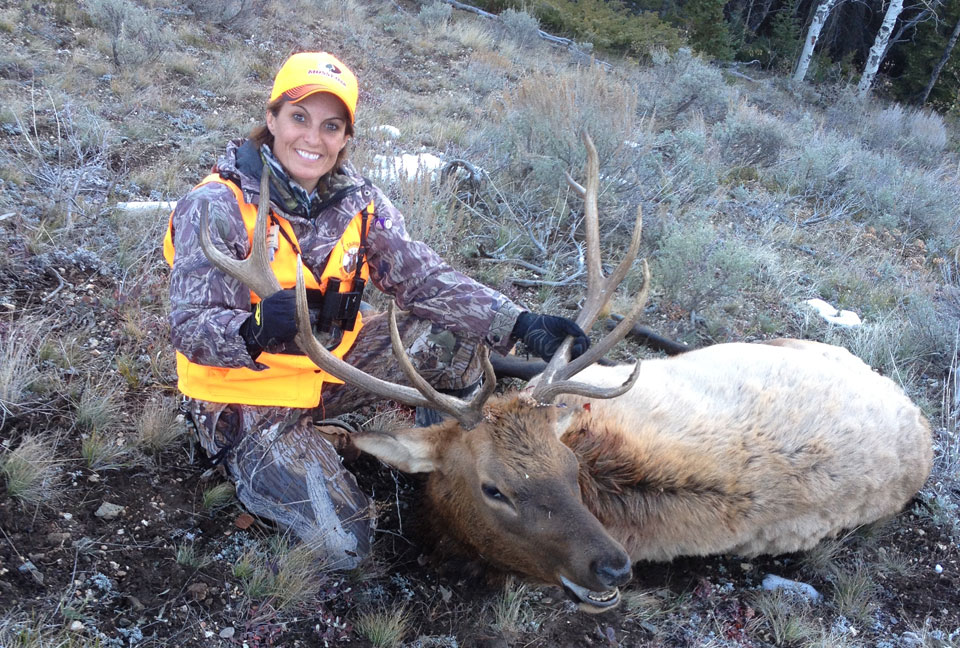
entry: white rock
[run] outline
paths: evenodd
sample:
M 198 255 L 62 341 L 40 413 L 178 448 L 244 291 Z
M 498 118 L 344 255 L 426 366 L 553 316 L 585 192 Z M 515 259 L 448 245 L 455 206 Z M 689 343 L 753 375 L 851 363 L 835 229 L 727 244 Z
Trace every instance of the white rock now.
M 855 312 L 847 310 L 839 310 L 827 302 L 821 299 L 810 299 L 804 302 L 814 308 L 821 316 L 826 321 L 840 326 L 855 327 L 862 325 L 861 319 Z
M 762 581 L 762 588 L 769 591 L 782 590 L 789 592 L 798 594 L 814 602 L 818 601 L 822 598 L 820 593 L 814 588 L 808 584 L 783 578 L 772 574 L 767 574 Z
M 73 620 L 69 625 L 69 631 L 76 633 L 83 632 L 85 628 L 82 622 L 78 620 Z
M 224 639 L 228 639 L 228 640 L 233 638 L 235 634 L 235 627 L 225 627 L 219 632 L 219 636 Z

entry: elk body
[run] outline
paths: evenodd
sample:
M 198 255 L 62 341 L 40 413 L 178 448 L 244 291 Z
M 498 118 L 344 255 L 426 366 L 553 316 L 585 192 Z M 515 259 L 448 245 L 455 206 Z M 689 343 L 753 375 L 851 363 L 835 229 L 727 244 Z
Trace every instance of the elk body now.
M 841 531 L 896 514 L 922 486 L 930 470 L 932 456 L 929 424 L 900 388 L 842 348 L 802 340 L 783 340 L 767 344 L 721 344 L 670 358 L 644 361 L 637 381 L 627 393 L 609 400 L 565 395 L 555 405 L 541 406 L 522 393 L 496 398 L 486 404 L 487 419 L 467 434 L 454 422 L 427 429 L 360 435 L 356 444 L 402 469 L 431 472 L 427 486 L 431 525 L 470 554 L 543 582 L 562 585 L 586 609 L 599 611 L 615 601 L 623 549 L 632 561 L 727 553 L 748 556 L 802 551 Z M 593 366 L 578 374 L 577 379 L 600 387 L 621 385 L 633 368 Z
M 929 424 L 900 388 L 842 348 L 802 340 L 779 340 L 764 344 L 722 344 L 664 359 L 613 368 L 593 364 L 634 325 L 645 304 L 650 275 L 644 263 L 644 289 L 617 328 L 582 356 L 569 362 L 565 344 L 528 391 L 493 397 L 494 371 L 486 361 L 484 390 L 470 403 L 436 392 L 415 371 L 403 352 L 393 319 L 394 349 L 412 387 L 378 381 L 334 357 L 313 337 L 302 280 L 298 284 L 298 345 L 320 368 L 383 397 L 445 411 L 451 418 L 431 427 L 354 434 L 355 446 L 406 472 L 428 472 L 427 496 L 435 531 L 471 555 L 541 582 L 559 585 L 588 612 L 616 606 L 634 561 L 723 553 L 748 555 L 791 552 L 809 548 L 826 536 L 896 514 L 924 483 L 933 460 Z M 576 322 L 587 331 L 632 264 L 640 242 L 640 214 L 627 256 L 607 279 L 600 270 L 597 199 L 599 163 L 591 142 L 585 137 L 588 153 L 586 188 L 567 178 L 585 200 L 588 295 Z M 263 253 L 266 209 L 261 209 L 248 261 L 225 258 L 209 242 L 206 221 L 201 226 L 201 244 L 213 263 L 264 297 L 279 289 Z

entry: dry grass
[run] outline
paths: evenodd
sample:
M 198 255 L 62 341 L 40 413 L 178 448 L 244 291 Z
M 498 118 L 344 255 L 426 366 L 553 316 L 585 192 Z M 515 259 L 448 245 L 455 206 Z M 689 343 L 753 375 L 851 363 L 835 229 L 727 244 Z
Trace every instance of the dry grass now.
M 37 397 L 29 390 L 41 375 L 37 366 L 36 349 L 45 343 L 41 332 L 45 327 L 45 322 L 32 320 L 21 320 L 0 333 L 0 428 L 8 416 L 21 412 L 37 404 Z
M 5 480 L 8 495 L 28 505 L 52 504 L 62 495 L 63 485 L 63 476 L 60 464 L 56 458 L 57 444 L 53 438 L 31 435 L 23 438 L 17 446 L 4 452 L 0 457 L 0 472 Z
M 874 599 L 877 592 L 877 587 L 872 574 L 872 568 L 860 561 L 856 561 L 853 565 L 837 571 L 833 583 L 833 594 L 831 600 L 838 612 L 852 622 L 861 624 L 865 626 L 871 623 L 873 619 L 873 613 L 876 603 Z
M 202 497 L 203 508 L 207 511 L 215 511 L 228 505 L 234 501 L 234 497 L 236 490 L 234 485 L 229 482 L 222 482 L 204 490 Z
M 518 633 L 524 630 L 530 616 L 530 610 L 526 603 L 527 585 L 510 578 L 505 584 L 501 593 L 491 604 L 493 619 L 492 628 L 504 633 Z
M 276 537 L 269 548 L 263 550 L 247 549 L 234 566 L 233 574 L 241 583 L 245 595 L 252 600 L 261 600 L 269 603 L 278 611 L 295 609 L 314 597 L 322 585 L 323 575 L 327 570 L 322 560 L 312 548 L 304 544 L 289 546 L 287 537 Z
M 123 393 L 117 383 L 111 378 L 91 377 L 87 382 L 78 398 L 73 399 L 76 423 L 81 429 L 91 433 L 100 432 L 113 428 L 120 412 Z
M 123 440 L 114 434 L 94 431 L 81 440 L 81 455 L 88 468 L 93 471 L 110 470 L 116 470 L 130 465 L 132 449 L 123 443 Z
M 214 560 L 208 555 L 198 551 L 192 543 L 177 546 L 175 558 L 177 563 L 183 566 L 194 570 L 203 568 L 211 563 Z
M 409 611 L 403 604 L 389 609 L 384 608 L 374 611 L 362 613 L 355 623 L 357 632 L 368 640 L 374 648 L 393 648 L 402 644 L 404 638 L 409 631 L 411 623 Z
M 793 646 L 816 637 L 820 629 L 812 617 L 809 603 L 801 597 L 787 594 L 780 590 L 758 592 L 753 601 L 753 605 L 760 616 L 754 625 L 759 625 L 769 633 L 770 640 L 776 646 Z
M 184 423 L 178 410 L 172 399 L 160 398 L 148 402 L 143 408 L 136 425 L 136 445 L 148 454 L 156 455 L 165 450 L 178 441 L 185 431 Z

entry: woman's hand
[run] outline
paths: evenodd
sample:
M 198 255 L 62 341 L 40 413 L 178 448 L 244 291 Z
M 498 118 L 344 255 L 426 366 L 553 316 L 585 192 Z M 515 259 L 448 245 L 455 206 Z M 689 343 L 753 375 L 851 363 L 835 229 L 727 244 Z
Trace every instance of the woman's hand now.
M 254 306 L 251 316 L 241 324 L 239 332 L 244 339 L 251 357 L 255 359 L 266 348 L 292 341 L 296 335 L 297 331 L 295 318 L 296 302 L 296 297 L 294 289 L 282 290 L 259 302 Z
M 515 323 L 511 336 L 522 341 L 530 351 L 547 361 L 551 359 L 565 338 L 569 336 L 573 338 L 571 349 L 571 359 L 576 358 L 588 349 L 590 345 L 590 339 L 574 321 L 563 317 L 547 315 L 540 315 L 529 312 L 522 312 Z

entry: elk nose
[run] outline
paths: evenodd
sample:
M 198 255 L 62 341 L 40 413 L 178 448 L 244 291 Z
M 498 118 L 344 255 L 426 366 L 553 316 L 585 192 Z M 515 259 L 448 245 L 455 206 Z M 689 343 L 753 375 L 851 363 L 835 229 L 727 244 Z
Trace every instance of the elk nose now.
M 595 559 L 591 564 L 591 568 L 593 573 L 599 581 L 606 587 L 612 588 L 626 583 L 630 580 L 632 573 L 631 569 L 632 565 L 629 556 L 624 552 L 618 552 L 618 553 Z

